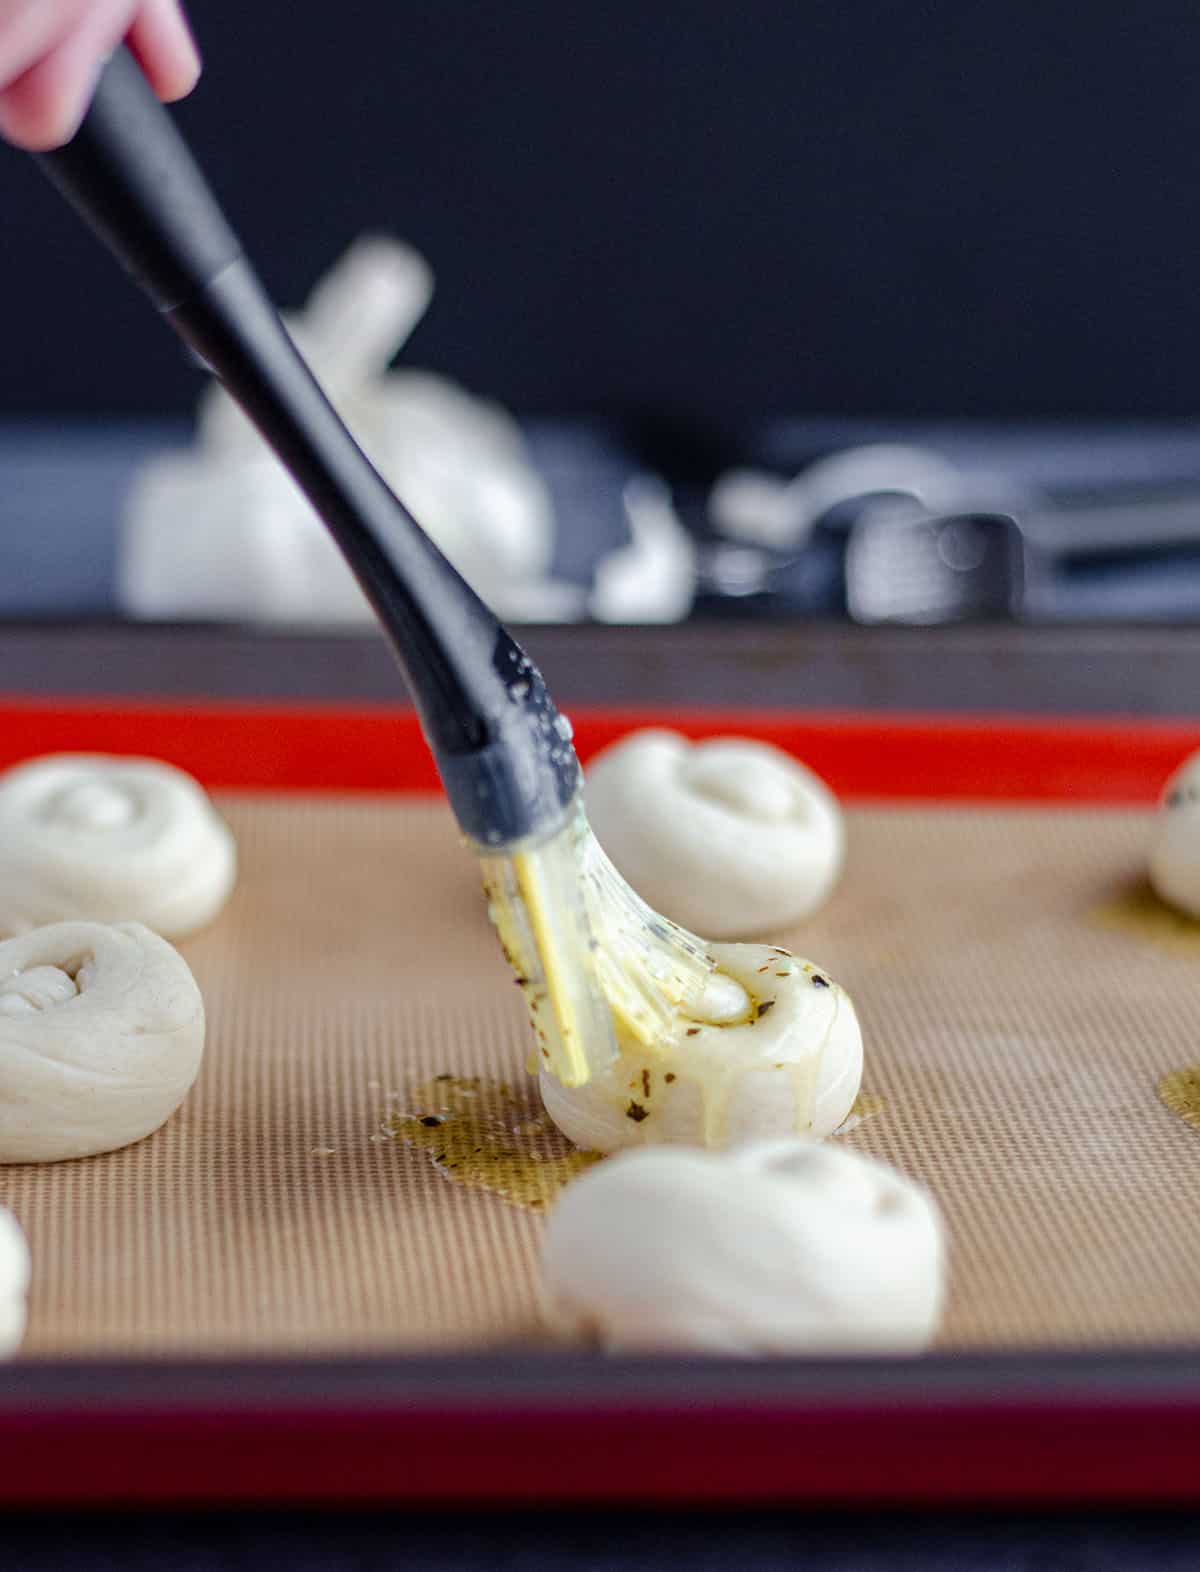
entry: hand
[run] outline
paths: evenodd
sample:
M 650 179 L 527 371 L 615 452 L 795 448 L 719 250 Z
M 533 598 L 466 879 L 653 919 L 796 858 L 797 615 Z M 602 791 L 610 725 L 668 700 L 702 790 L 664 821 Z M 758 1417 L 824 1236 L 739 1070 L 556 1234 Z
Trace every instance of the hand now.
M 124 40 L 130 46 L 159 97 L 169 102 L 187 95 L 200 73 L 200 59 L 178 0 L 0 0 L 0 135 L 28 150 L 46 150 L 70 140 L 85 113 L 97 78 L 108 55 Z

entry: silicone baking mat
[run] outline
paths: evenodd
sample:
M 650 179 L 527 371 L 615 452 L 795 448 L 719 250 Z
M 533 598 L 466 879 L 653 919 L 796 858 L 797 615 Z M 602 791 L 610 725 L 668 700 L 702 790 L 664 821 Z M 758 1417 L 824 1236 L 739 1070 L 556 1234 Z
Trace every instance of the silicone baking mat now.
M 441 802 L 418 794 L 221 794 L 241 852 L 241 876 L 232 902 L 210 930 L 182 945 L 206 996 L 210 1029 L 202 1078 L 180 1114 L 152 1138 L 120 1153 L 72 1164 L 0 1168 L 0 1197 L 26 1225 L 37 1261 L 26 1355 L 419 1352 L 537 1343 L 537 1255 L 543 1208 L 570 1162 L 565 1142 L 540 1127 L 536 1097 L 523 1072 L 527 1024 L 486 919 L 474 872 Z M 1200 1335 L 1200 1133 L 1166 1108 L 1155 1091 L 1164 1074 L 1200 1061 L 1200 941 L 1162 928 L 1130 892 L 1141 865 L 1148 818 L 1144 809 L 911 805 L 851 808 L 847 873 L 830 905 L 807 925 L 770 936 L 827 966 L 852 992 L 864 1026 L 870 1115 L 841 1140 L 896 1164 L 934 1190 L 949 1221 L 951 1297 L 940 1346 L 944 1349 L 1191 1343 Z

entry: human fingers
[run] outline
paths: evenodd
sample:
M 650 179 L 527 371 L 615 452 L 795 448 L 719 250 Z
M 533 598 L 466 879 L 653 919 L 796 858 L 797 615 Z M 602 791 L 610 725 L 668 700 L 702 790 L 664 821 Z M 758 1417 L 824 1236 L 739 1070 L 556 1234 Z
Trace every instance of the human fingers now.
M 0 91 L 0 133 L 16 145 L 35 151 L 47 150 L 65 142 L 74 134 L 85 111 L 104 62 L 125 36 L 137 10 L 135 0 L 92 0 L 88 5 L 77 5 L 67 19 L 66 31 L 53 40 L 45 53 Z
M 143 0 L 126 40 L 159 98 L 169 103 L 186 96 L 194 86 L 201 70 L 201 61 L 198 49 L 179 0 Z

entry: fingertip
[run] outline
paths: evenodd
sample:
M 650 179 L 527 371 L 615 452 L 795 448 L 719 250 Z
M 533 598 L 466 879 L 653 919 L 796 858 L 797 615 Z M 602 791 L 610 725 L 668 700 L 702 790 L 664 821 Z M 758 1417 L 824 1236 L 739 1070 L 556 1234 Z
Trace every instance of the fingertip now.
M 174 0 L 146 0 L 137 13 L 127 40 L 158 97 L 165 102 L 175 102 L 190 94 L 202 72 L 203 63 L 196 41 L 181 6 Z
M 0 92 L 0 132 L 16 146 L 32 152 L 47 152 L 68 142 L 77 131 L 87 109 L 105 60 L 118 43 L 128 22 L 129 0 L 105 0 L 86 9 L 81 19 L 64 34 L 58 43 Z
M 79 128 L 90 96 L 90 91 L 81 93 L 76 101 L 67 102 L 60 98 L 50 98 L 35 89 L 30 91 L 23 82 L 17 82 L 0 96 L 0 137 L 22 150 L 35 153 L 51 151 L 69 142 Z
M 156 72 L 154 84 L 159 97 L 165 102 L 172 103 L 184 98 L 194 89 L 202 73 L 204 63 L 189 31 L 183 27 L 173 55 L 160 63 Z
M 185 69 L 182 66 L 169 76 L 160 78 L 157 90 L 159 98 L 165 103 L 174 103 L 188 96 L 194 89 L 202 73 L 202 63 L 197 55 L 194 64 Z

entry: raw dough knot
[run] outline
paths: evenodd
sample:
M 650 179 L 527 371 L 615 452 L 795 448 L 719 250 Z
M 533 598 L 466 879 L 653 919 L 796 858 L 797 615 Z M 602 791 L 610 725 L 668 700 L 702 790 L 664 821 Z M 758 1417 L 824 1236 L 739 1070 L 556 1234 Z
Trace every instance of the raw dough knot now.
M 236 853 L 232 836 L 198 783 L 175 767 L 149 759 L 63 754 L 34 759 L 0 775 L 0 932 L 19 932 L 48 923 L 81 918 L 104 922 L 138 921 L 169 938 L 181 938 L 208 923 L 223 906 L 236 878 Z
M 830 894 L 841 868 L 844 832 L 837 800 L 817 776 L 785 752 L 759 741 L 727 737 L 694 744 L 673 731 L 645 730 L 634 733 L 597 755 L 586 771 L 586 807 L 593 831 L 621 874 L 647 903 L 684 928 L 716 938 L 740 938 L 777 929 L 812 914 Z

